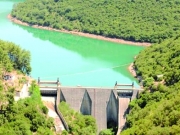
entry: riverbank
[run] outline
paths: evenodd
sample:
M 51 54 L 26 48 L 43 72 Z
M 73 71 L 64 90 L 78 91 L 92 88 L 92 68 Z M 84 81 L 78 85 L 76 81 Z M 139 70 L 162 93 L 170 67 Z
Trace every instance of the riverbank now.
M 136 71 L 134 68 L 134 64 L 132 62 L 128 67 L 128 71 L 131 73 L 134 78 L 138 77 L 137 76 Z
M 66 33 L 73 34 L 86 37 L 97 39 L 102 40 L 113 42 L 120 43 L 120 44 L 135 45 L 140 46 L 144 46 L 146 47 L 151 45 L 150 43 L 142 42 L 137 42 L 127 41 L 122 39 L 110 38 L 98 35 L 91 34 L 87 33 L 78 32 L 74 31 L 60 30 L 48 27 L 41 26 L 35 25 L 31 25 L 27 23 L 21 21 L 15 18 L 13 18 L 10 14 L 6 17 L 8 17 L 8 19 L 17 24 L 23 25 L 25 26 L 29 26 L 35 28 L 48 30 L 53 31 L 61 32 Z
M 142 80 L 142 76 L 137 76 L 137 75 L 136 71 L 134 67 L 134 63 L 132 63 L 128 66 L 128 70 L 134 78 L 136 78 L 139 82 L 140 87 L 143 89 Z

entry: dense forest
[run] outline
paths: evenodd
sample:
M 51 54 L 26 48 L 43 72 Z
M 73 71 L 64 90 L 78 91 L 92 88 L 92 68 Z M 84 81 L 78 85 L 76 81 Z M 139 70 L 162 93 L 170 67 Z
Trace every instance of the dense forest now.
M 6 100 L 2 101 L 2 99 L 0 102 L 6 102 L 7 106 L 4 106 L 4 110 L 6 110 L 6 114 L 0 114 L 1 119 L 0 120 L 0 134 L 7 135 L 30 135 L 34 134 L 39 135 L 52 135 L 54 134 L 53 129 L 52 131 L 54 125 L 53 123 L 53 119 L 49 117 L 47 117 L 48 110 L 43 104 L 41 100 L 41 96 L 38 88 L 34 83 L 31 88 L 31 97 L 23 99 L 20 100 L 16 102 L 12 99 L 14 99 L 14 89 L 9 89 L 9 91 L 5 93 Z
M 164 80 L 164 83 L 167 85 L 172 85 L 180 80 L 180 36 L 177 36 L 177 37 L 165 40 L 160 44 L 155 44 L 152 46 L 147 48 L 140 53 L 135 61 L 135 65 L 137 69 L 138 69 L 137 74 L 141 76 L 142 75 L 145 80 L 145 83 L 147 82 L 146 80 L 152 80 L 159 81 Z
M 128 128 L 122 132 L 122 135 L 135 135 L 133 134 L 142 135 L 160 135 L 158 134 L 167 135 L 175 135 L 180 133 L 180 102 L 179 98 L 180 94 L 180 46 L 179 48 L 180 40 L 180 36 L 176 37 L 168 40 L 166 40 L 160 44 L 155 44 L 147 48 L 140 53 L 136 59 L 134 64 L 138 74 L 143 76 L 143 85 L 146 90 L 141 93 L 138 99 L 132 101 L 130 104 L 131 111 L 127 118 L 127 122 Z
M 29 74 L 31 70 L 30 63 L 30 53 L 27 51 L 22 49 L 18 46 L 10 42 L 7 42 L 0 40 L 0 98 L 1 96 L 0 105 L 0 134 L 3 135 L 30 135 L 34 134 L 39 135 L 53 135 L 53 120 L 47 116 L 48 109 L 44 106 L 41 100 L 41 96 L 38 88 L 36 84 L 32 82 L 30 90 L 31 96 L 31 97 L 23 99 L 16 101 L 14 100 L 15 90 L 16 88 L 12 82 L 11 84 L 11 81 L 9 86 L 9 82 L 4 80 L 4 76 L 9 73 L 13 71 L 16 71 L 20 73 L 18 74 L 25 74 L 23 75 Z
M 132 41 L 149 42 L 153 43 L 157 43 L 163 41 L 164 39 L 172 37 L 177 35 L 180 31 L 179 26 L 180 28 L 180 13 L 179 15 L 180 1 L 178 0 L 119 0 L 88 0 L 84 1 L 80 0 L 27 0 L 14 6 L 11 15 L 16 18 L 31 25 L 37 25 L 50 27 L 58 29 L 63 29 L 95 34 L 115 38 L 119 38 Z

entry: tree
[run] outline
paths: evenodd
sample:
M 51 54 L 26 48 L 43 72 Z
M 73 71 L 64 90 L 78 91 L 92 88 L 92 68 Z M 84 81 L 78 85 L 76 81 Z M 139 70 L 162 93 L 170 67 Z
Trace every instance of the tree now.
M 99 135 L 113 135 L 114 134 L 111 129 L 107 129 L 100 131 Z
M 90 135 L 95 135 L 97 131 L 97 128 L 95 119 L 91 116 L 86 115 L 84 116 L 81 114 L 77 112 L 76 112 L 72 109 L 71 109 L 69 105 L 64 102 L 61 102 L 58 107 L 59 109 L 63 115 L 63 116 L 67 122 L 67 123 L 69 127 L 69 132 L 67 133 L 74 134 L 82 134 L 87 135 L 92 134 Z M 67 132 L 63 133 L 63 134 L 67 134 L 65 133 Z

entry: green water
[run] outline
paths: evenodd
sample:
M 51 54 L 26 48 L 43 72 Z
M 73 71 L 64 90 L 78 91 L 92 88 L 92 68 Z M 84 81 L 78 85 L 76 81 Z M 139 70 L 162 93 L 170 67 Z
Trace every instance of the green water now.
M 7 19 L 7 15 L 11 12 L 12 7 L 15 2 L 9 1 L 0 0 L 0 38 L 7 41 L 11 41 L 30 51 L 32 60 L 31 59 L 32 71 L 31 75 L 35 80 L 39 77 L 44 80 L 56 80 L 59 76 L 62 85 L 66 85 L 73 86 L 71 85 L 94 86 L 113 86 L 117 80 L 120 83 L 131 83 L 136 80 L 130 75 L 127 69 L 128 65 L 133 61 L 135 55 L 137 55 L 139 51 L 143 49 L 143 47 L 138 46 L 122 45 L 115 43 L 104 41 L 68 34 L 44 30 L 23 26 L 18 25 L 11 22 Z M 137 85 L 137 83 L 134 84 Z

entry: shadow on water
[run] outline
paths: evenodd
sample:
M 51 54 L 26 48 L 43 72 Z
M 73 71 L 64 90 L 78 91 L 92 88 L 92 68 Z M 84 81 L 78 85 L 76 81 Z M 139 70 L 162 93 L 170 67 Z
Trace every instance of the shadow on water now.
M 49 41 L 55 45 L 77 53 L 83 57 L 83 58 L 90 59 L 98 59 L 106 62 L 111 63 L 112 67 L 114 66 L 113 70 L 120 73 L 125 76 L 132 78 L 128 72 L 127 71 L 127 67 L 133 60 L 135 55 L 136 55 L 145 47 L 139 46 L 137 46 L 125 45 L 111 42 L 100 40 L 75 35 L 64 33 L 38 29 L 26 26 L 22 26 L 18 25 L 19 26 L 30 33 L 32 33 L 35 38 L 38 38 L 45 41 Z

